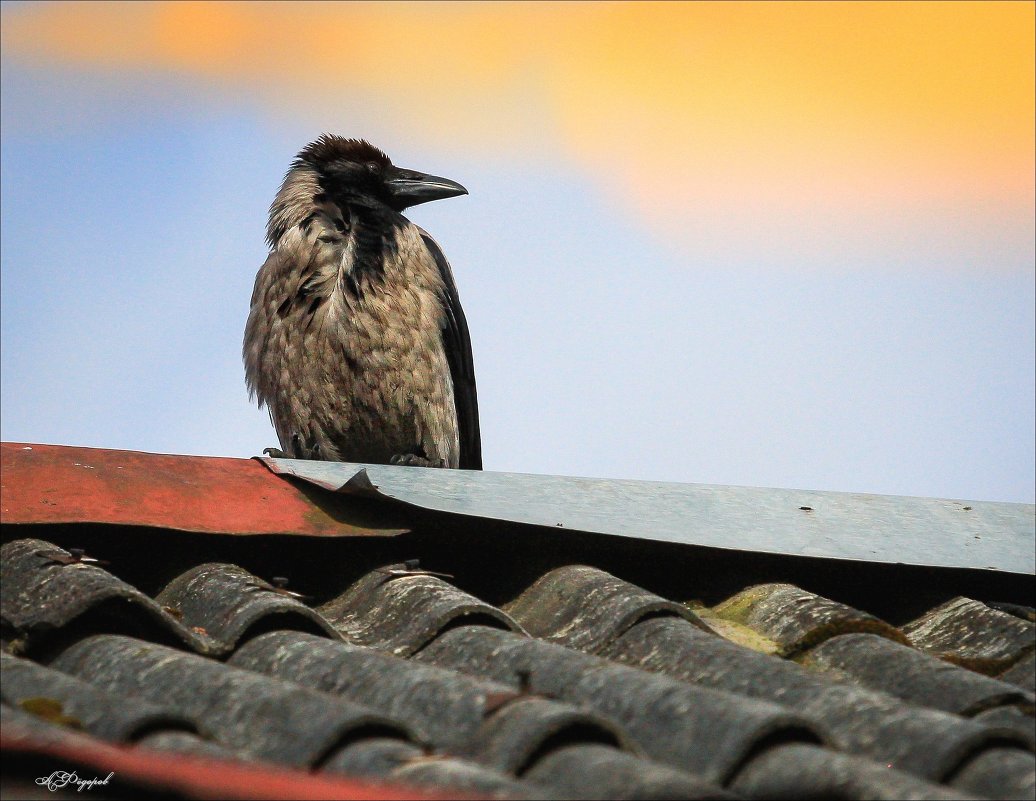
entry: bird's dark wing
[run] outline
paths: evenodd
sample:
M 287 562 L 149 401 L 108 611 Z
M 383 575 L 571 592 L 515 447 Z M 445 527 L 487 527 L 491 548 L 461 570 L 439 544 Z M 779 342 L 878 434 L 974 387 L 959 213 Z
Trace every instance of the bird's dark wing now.
M 475 379 L 469 331 L 459 298 L 451 268 L 441 249 L 432 237 L 424 229 L 419 229 L 423 240 L 435 260 L 443 280 L 445 318 L 442 333 L 444 347 L 450 368 L 457 414 L 460 445 L 459 468 L 482 470 L 481 442 Z

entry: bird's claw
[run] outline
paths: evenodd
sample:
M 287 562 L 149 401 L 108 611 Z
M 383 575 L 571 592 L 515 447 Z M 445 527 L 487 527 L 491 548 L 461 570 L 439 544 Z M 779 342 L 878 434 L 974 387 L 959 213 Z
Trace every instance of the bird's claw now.
M 273 447 L 264 448 L 263 453 L 268 455 L 273 458 L 283 459 L 290 458 L 308 460 L 320 460 L 324 459 L 320 443 L 315 443 L 311 447 L 306 445 L 301 436 L 297 433 L 293 433 L 291 439 L 290 453 L 287 453 L 279 448 Z

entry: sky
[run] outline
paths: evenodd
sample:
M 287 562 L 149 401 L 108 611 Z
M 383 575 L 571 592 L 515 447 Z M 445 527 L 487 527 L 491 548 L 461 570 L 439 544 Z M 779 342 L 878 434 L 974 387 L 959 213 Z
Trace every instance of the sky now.
M 0 5 L 0 438 L 19 441 L 245 458 L 276 444 L 272 426 L 245 391 L 240 344 L 255 272 L 264 260 L 267 209 L 295 153 L 323 132 L 368 138 L 400 165 L 458 180 L 470 195 L 423 205 L 407 213 L 439 241 L 452 265 L 472 335 L 486 470 L 1023 502 L 1036 496 L 1035 4 L 1027 2 L 757 3 L 47 3 Z

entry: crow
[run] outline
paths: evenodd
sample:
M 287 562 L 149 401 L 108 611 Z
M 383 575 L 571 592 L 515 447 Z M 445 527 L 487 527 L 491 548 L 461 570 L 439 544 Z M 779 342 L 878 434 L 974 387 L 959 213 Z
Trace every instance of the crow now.
M 481 443 L 470 335 L 449 263 L 432 237 L 401 214 L 408 206 L 468 193 L 455 181 L 394 166 L 386 154 L 366 141 L 325 134 L 299 152 L 271 206 L 266 238 L 272 251 L 257 273 L 244 335 L 243 354 L 248 394 L 267 407 L 281 447 L 267 452 L 294 458 L 471 469 L 482 469 Z

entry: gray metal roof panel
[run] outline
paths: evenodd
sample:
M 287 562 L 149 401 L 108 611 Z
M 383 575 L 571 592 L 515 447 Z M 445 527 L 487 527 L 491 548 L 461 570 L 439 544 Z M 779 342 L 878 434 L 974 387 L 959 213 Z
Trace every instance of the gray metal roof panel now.
M 304 479 L 330 490 L 390 498 L 426 509 L 544 526 L 743 551 L 1036 574 L 1036 505 L 849 493 L 601 479 L 263 458 L 272 471 Z

